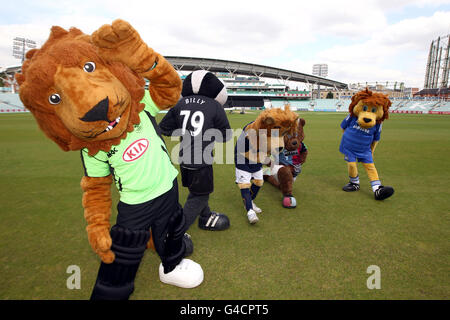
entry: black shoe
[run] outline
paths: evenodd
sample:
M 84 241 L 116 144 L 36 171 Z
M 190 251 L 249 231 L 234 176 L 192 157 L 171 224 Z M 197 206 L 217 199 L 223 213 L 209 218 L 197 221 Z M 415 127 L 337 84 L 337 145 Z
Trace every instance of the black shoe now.
M 343 190 L 347 192 L 359 191 L 358 190 L 360 189 L 360 185 L 355 183 L 349 182 L 348 184 L 343 187 Z
M 204 229 L 202 230 L 218 231 L 225 230 L 229 228 L 230 224 L 230 222 L 227 216 L 223 214 L 212 211 L 209 215 L 202 216 L 201 214 L 199 217 L 198 224 L 199 228 Z
M 378 200 L 383 200 L 393 195 L 394 191 L 394 190 L 392 187 L 388 186 L 383 186 L 381 185 L 374 193 L 375 199 Z
M 193 243 L 191 237 L 188 233 L 185 233 L 183 239 L 183 241 L 185 244 L 186 249 L 184 257 L 186 257 L 190 256 L 193 252 L 194 248 Z

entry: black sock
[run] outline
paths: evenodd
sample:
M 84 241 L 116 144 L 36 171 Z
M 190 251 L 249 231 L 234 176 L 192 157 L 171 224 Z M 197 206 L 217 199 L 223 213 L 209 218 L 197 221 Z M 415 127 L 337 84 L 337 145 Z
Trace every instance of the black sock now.
M 253 201 L 256 197 L 261 187 L 254 184 L 252 184 L 251 188 L 250 192 L 251 190 L 251 198 Z
M 248 212 L 251 208 L 252 210 L 252 196 L 249 188 L 244 188 L 246 189 L 240 189 L 241 193 L 244 203 L 246 209 Z

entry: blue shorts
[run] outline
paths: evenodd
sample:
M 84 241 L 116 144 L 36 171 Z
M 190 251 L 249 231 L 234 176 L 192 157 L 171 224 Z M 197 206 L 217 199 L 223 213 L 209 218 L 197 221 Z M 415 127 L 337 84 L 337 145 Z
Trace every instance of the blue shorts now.
M 348 162 L 356 162 L 369 163 L 373 163 L 373 158 L 372 153 L 370 149 L 368 151 L 364 152 L 354 152 L 347 149 L 341 146 L 340 148 L 340 152 L 344 154 L 344 160 Z
M 350 162 L 356 162 L 369 163 L 373 163 L 373 159 L 371 154 L 369 157 L 365 157 L 361 158 L 360 157 L 356 157 L 353 155 L 345 155 L 344 158 L 345 161 Z

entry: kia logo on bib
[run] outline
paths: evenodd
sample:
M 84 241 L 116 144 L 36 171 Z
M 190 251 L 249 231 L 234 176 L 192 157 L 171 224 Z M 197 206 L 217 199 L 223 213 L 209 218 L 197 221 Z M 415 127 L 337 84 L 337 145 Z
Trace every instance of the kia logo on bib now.
M 129 162 L 135 161 L 143 155 L 147 149 L 149 145 L 149 141 L 147 139 L 143 138 L 135 141 L 125 150 L 122 157 L 124 161 Z

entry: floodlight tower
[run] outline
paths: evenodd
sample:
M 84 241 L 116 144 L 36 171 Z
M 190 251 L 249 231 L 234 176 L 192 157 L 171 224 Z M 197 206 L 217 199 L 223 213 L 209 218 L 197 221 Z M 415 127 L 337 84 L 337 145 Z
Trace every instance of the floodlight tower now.
M 13 56 L 18 59 L 20 59 L 22 64 L 23 64 L 24 60 L 25 60 L 26 52 L 31 49 L 35 49 L 36 47 L 36 42 L 32 40 L 23 38 L 21 37 L 15 37 L 13 40 Z M 15 93 L 15 89 L 16 81 L 14 75 L 2 80 L 6 80 L 10 85 L 12 89 L 12 92 Z
M 29 49 L 33 49 L 36 48 L 36 42 L 32 40 L 19 37 L 15 37 L 13 40 L 13 56 L 18 59 L 20 59 L 22 63 L 24 62 L 26 53 Z
M 439 37 L 431 42 L 426 68 L 425 75 L 424 88 L 427 89 L 446 88 L 448 85 L 450 65 L 450 34 L 443 37 Z
M 314 64 L 313 67 L 312 74 L 316 76 L 323 77 L 327 77 L 328 75 L 328 65 L 326 64 Z M 318 97 L 320 100 L 320 85 L 318 85 Z

